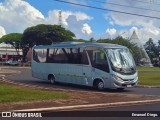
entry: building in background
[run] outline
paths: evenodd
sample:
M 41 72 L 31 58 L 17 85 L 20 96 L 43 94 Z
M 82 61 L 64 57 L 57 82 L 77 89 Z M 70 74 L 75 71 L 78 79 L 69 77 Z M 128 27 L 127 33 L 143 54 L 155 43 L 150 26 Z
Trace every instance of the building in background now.
M 22 55 L 22 49 L 19 49 L 19 56 L 17 53 L 15 49 L 15 47 L 14 49 L 11 45 L 5 44 L 1 44 L 0 47 L 0 61 L 6 61 L 10 59 L 17 60 L 21 59 Z

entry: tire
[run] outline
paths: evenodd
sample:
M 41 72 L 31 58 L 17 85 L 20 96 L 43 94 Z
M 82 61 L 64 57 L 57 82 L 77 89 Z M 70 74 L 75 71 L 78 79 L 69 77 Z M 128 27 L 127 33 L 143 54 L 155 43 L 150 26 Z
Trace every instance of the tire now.
M 48 79 L 48 81 L 49 79 L 51 84 L 55 84 L 55 79 L 53 75 L 49 75 Z
M 99 90 L 101 91 L 104 90 L 104 82 L 101 80 L 97 80 L 99 81 L 96 81 L 95 87 Z

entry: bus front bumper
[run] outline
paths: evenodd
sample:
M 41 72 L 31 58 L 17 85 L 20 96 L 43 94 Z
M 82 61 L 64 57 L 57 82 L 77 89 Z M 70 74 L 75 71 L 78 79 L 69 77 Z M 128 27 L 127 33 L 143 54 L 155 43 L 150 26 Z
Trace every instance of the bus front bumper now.
M 114 76 L 113 80 L 114 78 L 113 83 L 113 87 L 115 88 L 119 88 L 132 87 L 137 86 L 138 82 L 138 77 L 135 77 L 137 78 L 127 80 L 127 79 L 124 80 L 120 79 L 122 80 L 118 79 L 117 80 Z

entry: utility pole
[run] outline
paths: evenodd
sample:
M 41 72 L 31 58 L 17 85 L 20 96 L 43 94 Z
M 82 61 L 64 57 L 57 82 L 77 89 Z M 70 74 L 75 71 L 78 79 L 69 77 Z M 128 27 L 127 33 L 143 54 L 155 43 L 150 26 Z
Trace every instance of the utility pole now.
M 62 10 L 60 10 L 59 13 L 59 24 L 62 28 Z

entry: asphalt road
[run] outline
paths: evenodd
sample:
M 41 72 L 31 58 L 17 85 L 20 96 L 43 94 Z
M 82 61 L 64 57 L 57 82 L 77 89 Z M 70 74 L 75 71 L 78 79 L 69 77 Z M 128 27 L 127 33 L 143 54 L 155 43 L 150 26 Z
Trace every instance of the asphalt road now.
M 95 108 L 83 109 L 68 111 L 44 112 L 39 112 L 41 113 L 43 118 L 40 119 L 43 120 L 49 119 L 54 120 L 160 120 L 160 103 L 151 103 L 153 104 L 148 104 L 125 106 L 112 107 L 102 108 Z M 140 115 L 141 115 L 141 117 L 137 116 Z M 1 119 L 3 120 L 2 117 Z M 31 111 L 30 113 L 32 113 Z M 15 119 L 17 119 L 16 117 Z M 39 119 L 38 117 L 37 119 Z
M 124 113 L 126 113 L 130 111 L 138 111 L 136 112 L 141 111 L 151 111 L 149 112 L 153 111 L 156 113 L 160 113 L 160 103 L 151 103 L 147 104 L 141 104 L 133 105 L 119 106 L 118 107 L 116 106 L 112 107 L 114 106 L 110 107 L 104 108 L 94 108 L 96 109 L 92 108 L 94 109 L 87 108 L 89 109 L 85 109 L 85 111 L 116 111 L 114 112 L 119 111 L 124 111 Z M 80 111 L 79 109 L 78 111 Z M 156 110 L 157 112 L 155 112 Z M 160 115 L 159 116 L 160 118 Z
M 77 117 L 76 120 L 82 120 L 83 116 L 84 117 L 88 120 L 94 120 L 91 118 L 94 118 L 96 120 L 104 119 L 115 120 L 126 120 L 126 118 L 128 118 L 127 120 L 131 119 L 132 120 L 150 120 L 154 119 L 155 120 L 159 120 L 160 118 L 160 103 L 154 103 L 152 104 L 147 104 L 127 106 L 112 107 L 102 108 L 91 108 L 83 110 L 82 109 L 70 111 L 51 112 L 42 113 L 42 115 L 45 117 L 63 117 L 63 115 L 66 119 L 65 120 L 68 118 L 71 120 L 74 118 L 72 117 Z M 140 115 L 141 115 L 141 117 L 137 116 Z
M 131 115 L 132 113 L 133 112 L 148 113 L 158 114 L 159 117 L 160 111 L 160 103 L 154 103 L 152 104 L 144 104 L 140 105 L 124 106 L 101 108 L 95 108 L 83 109 L 73 110 L 78 113 L 73 113 L 71 112 L 66 114 L 66 113 L 60 113 L 60 116 L 57 115 L 53 116 L 55 114 L 52 112 L 48 112 L 44 114 L 44 113 L 42 114 L 49 118 L 46 119 L 59 120 L 103 120 L 147 120 L 159 120 L 160 118 L 146 117 L 131 117 Z M 20 71 L 22 73 L 9 76 L 6 76 L 6 78 L 12 81 L 28 84 L 35 85 L 43 87 L 52 88 L 56 88 L 65 89 L 87 91 L 93 92 L 97 91 L 92 88 L 80 86 L 64 84 L 61 84 L 51 85 L 49 81 L 45 81 L 34 78 L 31 75 L 31 69 L 27 68 L 11 68 L 9 69 L 14 69 Z M 108 92 L 111 93 L 115 93 L 128 94 L 150 95 L 153 95 L 160 96 L 160 88 L 150 88 L 136 87 L 134 88 L 128 88 L 121 92 L 120 91 L 112 90 L 106 89 L 108 90 L 102 91 L 106 93 Z M 115 116 L 116 117 L 104 115 L 101 114 L 114 114 Z M 88 111 L 91 116 L 87 117 L 84 115 L 88 114 Z M 99 115 L 97 115 L 96 117 L 97 111 Z M 75 115 L 71 117 L 70 115 Z M 62 117 L 63 115 L 64 114 L 64 117 Z M 84 114 L 81 116 L 79 115 Z M 119 115 L 122 114 L 122 116 Z M 126 117 L 129 116 L 130 116 L 130 117 Z
M 48 81 L 46 81 L 34 78 L 31 75 L 31 69 L 29 68 L 16 68 L 12 67 L 9 69 L 12 69 L 17 70 L 22 72 L 19 74 L 15 74 L 10 76 L 6 76 L 6 78 L 12 81 L 28 84 L 40 86 L 42 87 L 53 88 L 67 89 L 74 90 L 90 91 L 92 92 L 96 91 L 95 89 L 88 87 L 80 86 L 76 85 L 64 84 L 59 84 L 59 83 L 55 85 L 50 84 L 50 82 Z M 160 88 L 149 88 L 139 87 L 136 87 L 132 88 L 127 88 L 123 91 L 120 91 L 107 89 L 104 91 L 102 92 L 110 92 L 117 93 L 115 92 L 119 93 L 120 92 L 122 94 L 129 94 L 146 95 L 153 95 L 160 96 Z

